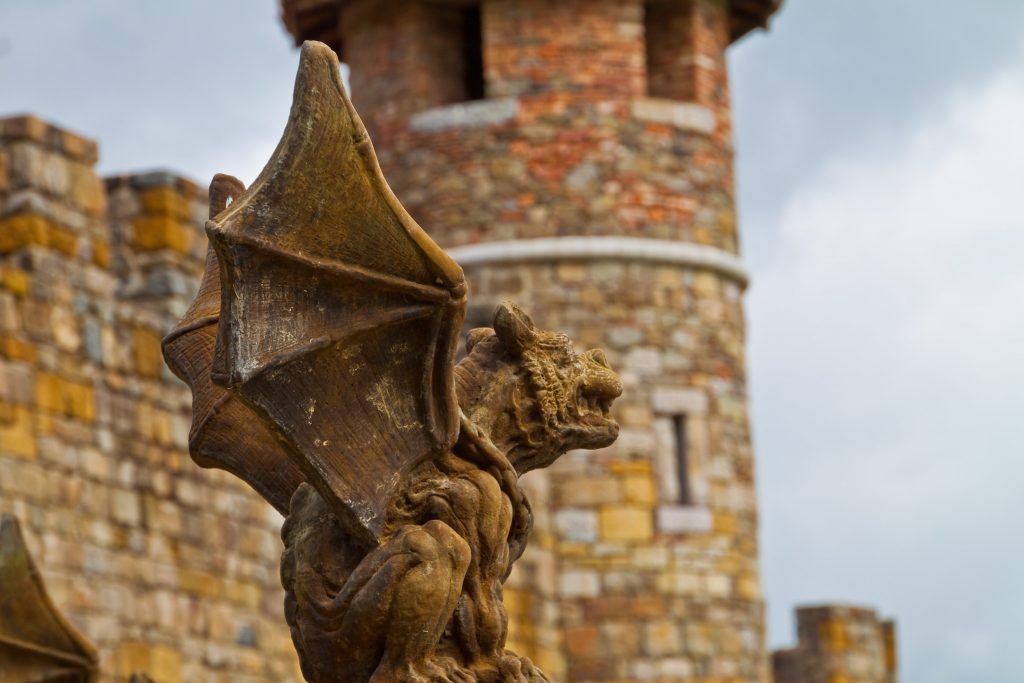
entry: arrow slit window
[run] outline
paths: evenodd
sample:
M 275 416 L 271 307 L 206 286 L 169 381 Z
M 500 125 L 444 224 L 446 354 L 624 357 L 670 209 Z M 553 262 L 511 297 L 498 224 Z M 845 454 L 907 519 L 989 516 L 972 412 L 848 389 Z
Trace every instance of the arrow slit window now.
M 687 416 L 684 412 L 672 416 L 671 420 L 675 446 L 675 461 L 677 492 L 675 502 L 681 505 L 691 505 L 693 500 L 690 475 L 689 450 L 689 443 L 687 425 Z
M 473 5 L 460 10 L 461 16 L 463 67 L 463 82 L 466 100 L 478 100 L 486 97 L 483 49 L 483 30 L 481 9 L 480 5 Z

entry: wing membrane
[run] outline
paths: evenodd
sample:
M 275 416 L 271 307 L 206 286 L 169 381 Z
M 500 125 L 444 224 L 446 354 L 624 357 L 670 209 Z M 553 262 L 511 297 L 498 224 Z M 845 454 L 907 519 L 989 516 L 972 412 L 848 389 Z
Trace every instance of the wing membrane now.
M 193 420 L 189 438 L 191 458 L 200 466 L 227 470 L 250 485 L 282 514 L 287 514 L 291 496 L 305 477 L 270 430 L 234 392 L 212 382 L 211 373 L 220 316 L 220 265 L 212 246 L 208 252 L 205 271 L 195 299 L 179 324 L 168 334 L 163 343 L 164 357 L 173 372 L 190 386 L 193 396 Z M 218 175 L 211 184 L 211 218 L 223 209 L 229 196 L 237 199 L 244 189 L 240 182 L 228 176 Z
M 343 90 L 336 55 L 324 44 L 308 42 L 303 45 L 290 118 L 280 144 L 253 187 L 207 226 L 220 265 L 221 311 L 212 371 L 213 380 L 238 393 L 282 442 L 292 460 L 328 500 L 353 533 L 371 542 L 379 535 L 388 503 L 407 469 L 454 443 L 458 430 L 458 409 L 451 372 L 455 343 L 464 312 L 466 290 L 462 271 L 409 216 L 385 183 L 365 130 Z

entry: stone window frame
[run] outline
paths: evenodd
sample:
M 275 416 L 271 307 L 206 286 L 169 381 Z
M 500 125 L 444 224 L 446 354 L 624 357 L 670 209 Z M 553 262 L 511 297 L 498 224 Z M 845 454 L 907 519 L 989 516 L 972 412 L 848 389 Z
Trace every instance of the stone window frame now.
M 709 460 L 710 438 L 708 414 L 708 396 L 704 390 L 690 387 L 655 387 L 652 392 L 655 440 L 654 466 L 658 485 L 658 503 L 655 513 L 657 532 L 664 534 L 704 533 L 711 530 L 713 521 L 708 505 L 710 487 L 707 474 Z M 680 416 L 684 416 L 686 421 L 688 480 L 690 489 L 687 503 L 681 503 L 675 421 Z

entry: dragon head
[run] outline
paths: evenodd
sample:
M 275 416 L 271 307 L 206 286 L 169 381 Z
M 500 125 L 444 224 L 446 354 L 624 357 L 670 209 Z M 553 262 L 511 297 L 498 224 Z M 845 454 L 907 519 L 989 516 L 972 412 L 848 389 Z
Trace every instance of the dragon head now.
M 493 328 L 477 328 L 468 333 L 466 342 L 467 356 L 457 365 L 455 375 L 460 407 L 465 415 L 487 433 L 493 442 L 504 451 L 519 474 L 549 465 L 568 450 L 603 448 L 615 442 L 620 427 L 610 416 L 611 403 L 623 392 L 621 382 L 599 349 L 577 354 L 567 335 L 537 329 L 529 317 L 513 303 L 503 303 L 495 312 Z

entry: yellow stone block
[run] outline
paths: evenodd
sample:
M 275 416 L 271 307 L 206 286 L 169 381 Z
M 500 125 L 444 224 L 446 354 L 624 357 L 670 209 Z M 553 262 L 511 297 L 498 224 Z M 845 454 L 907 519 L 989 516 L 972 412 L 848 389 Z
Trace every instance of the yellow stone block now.
M 750 600 L 756 600 L 761 597 L 761 593 L 759 583 L 756 576 L 750 575 L 745 575 L 740 577 L 737 583 L 737 592 L 743 599 Z
M 44 372 L 37 372 L 35 376 L 35 397 L 36 405 L 42 409 L 51 412 L 62 412 L 63 408 L 62 382 L 57 376 Z
M 136 405 L 136 430 L 139 435 L 147 441 L 154 441 L 154 409 L 149 403 L 141 402 Z
M 26 215 L 15 215 L 0 221 L 0 253 L 10 252 L 38 242 L 44 239 L 45 225 L 39 217 Z
M 141 193 L 141 201 L 145 212 L 151 214 L 159 214 L 185 220 L 190 219 L 190 208 L 187 199 L 174 188 L 169 186 L 148 188 Z
M 140 250 L 155 250 L 169 248 L 182 253 L 188 253 L 192 245 L 193 233 L 192 229 L 175 218 L 165 215 L 143 215 L 133 221 L 134 232 L 132 245 Z
M 53 374 L 40 371 L 36 373 L 35 382 L 35 399 L 38 406 L 46 411 L 72 416 L 88 422 L 95 421 L 95 398 L 93 388 L 86 384 L 65 380 Z
M 79 159 L 88 158 L 94 151 L 95 144 L 88 140 L 68 131 L 60 131 L 61 146 L 65 154 L 75 159 Z M 53 129 L 55 133 L 58 129 Z
M 122 641 L 118 646 L 115 657 L 118 680 L 128 680 L 134 672 L 149 673 L 151 660 L 151 648 L 145 643 L 134 641 Z
M 646 460 L 616 460 L 609 463 L 609 470 L 616 474 L 651 474 L 651 463 Z
M 52 416 L 42 413 L 36 413 L 35 418 L 35 433 L 38 435 L 51 435 L 55 433 L 56 429 L 56 424 L 54 419 Z
M 156 647 L 151 651 L 150 666 L 146 673 L 157 683 L 181 683 L 181 655 L 178 651 L 165 647 Z
M 245 582 L 236 582 L 228 582 L 224 584 L 225 593 L 229 601 L 257 609 L 260 605 L 262 594 L 260 587 L 256 584 Z
M 36 359 L 36 351 L 35 347 L 27 342 L 23 341 L 12 335 L 0 335 L 0 356 L 13 360 L 18 360 L 33 363 Z
M 210 598 L 218 598 L 223 592 L 223 582 L 215 576 L 202 572 L 184 569 L 181 569 L 179 576 L 179 585 L 183 591 L 196 594 Z
M 66 404 L 68 412 L 75 417 L 87 422 L 93 422 L 95 419 L 95 399 L 93 387 L 84 384 L 76 383 L 68 383 L 67 388 L 67 399 Z
M 135 327 L 132 331 L 134 361 L 136 369 L 141 376 L 156 379 L 160 377 L 163 364 L 161 349 L 161 338 L 158 334 L 147 328 Z
M 726 235 L 731 236 L 735 235 L 736 231 L 736 213 L 732 210 L 722 210 L 718 212 L 717 226 L 720 232 Z
M 719 292 L 720 280 L 718 276 L 709 272 L 698 272 L 694 277 L 693 286 L 696 293 L 703 298 L 717 296 Z
M 616 505 L 601 508 L 599 515 L 601 538 L 605 541 L 647 541 L 653 537 L 653 513 L 650 508 L 636 505 Z
M 849 640 L 845 623 L 838 619 L 829 619 L 820 623 L 819 630 L 819 635 L 825 649 L 834 652 L 840 652 L 849 649 Z
M 714 565 L 716 573 L 730 575 L 739 573 L 739 560 L 738 556 L 730 554 L 731 555 L 726 555 L 716 561 Z
M 28 274 L 21 270 L 13 268 L 5 268 L 2 274 L 2 286 L 7 289 L 19 297 L 24 296 L 28 293 L 30 282 Z
M 135 641 L 130 641 L 119 644 L 115 657 L 118 680 L 128 680 L 133 673 L 143 673 L 149 676 L 156 683 L 181 683 L 181 654 L 174 649 L 164 646 L 154 646 L 147 643 Z
M 828 683 L 851 683 L 851 678 L 847 674 L 841 673 L 832 673 L 828 679 Z
M 4 403 L 0 403 L 0 452 L 25 459 L 34 459 L 37 454 L 36 436 L 32 427 L 32 419 L 29 410 L 22 406 L 14 406 Z
M 47 246 L 63 253 L 68 256 L 75 256 L 77 253 L 77 238 L 73 232 L 51 225 L 48 234 L 49 238 Z
M 657 494 L 653 479 L 649 476 L 629 474 L 623 477 L 622 481 L 625 498 L 627 502 L 650 506 L 656 503 Z
M 587 277 L 587 272 L 586 267 L 583 263 L 573 262 L 562 263 L 557 266 L 557 271 L 559 280 L 564 283 L 585 282 Z
M 92 247 L 93 263 L 100 268 L 107 269 L 110 267 L 110 248 L 108 244 L 103 242 L 94 241 Z
M 85 165 L 76 165 L 73 170 L 70 194 L 73 202 L 91 215 L 98 216 L 102 215 L 106 209 L 106 193 L 103 181 Z
M 35 214 L 20 214 L 0 221 L 0 253 L 8 253 L 31 245 L 54 248 L 68 255 L 74 255 L 77 250 L 77 243 L 74 233 L 60 227 L 45 217 Z
M 158 444 L 162 446 L 169 446 L 172 442 L 172 432 L 171 415 L 166 412 L 158 410 L 154 410 L 153 415 L 153 436 Z
M 739 526 L 735 515 L 724 513 L 714 513 L 713 518 L 713 528 L 716 533 L 729 534 L 734 534 L 738 533 Z

